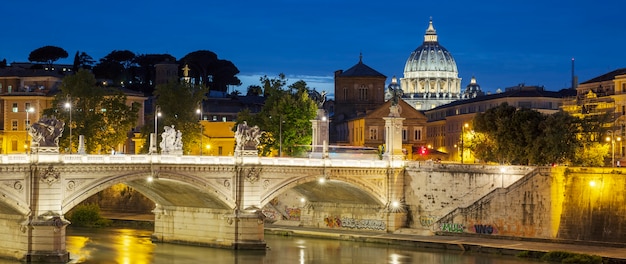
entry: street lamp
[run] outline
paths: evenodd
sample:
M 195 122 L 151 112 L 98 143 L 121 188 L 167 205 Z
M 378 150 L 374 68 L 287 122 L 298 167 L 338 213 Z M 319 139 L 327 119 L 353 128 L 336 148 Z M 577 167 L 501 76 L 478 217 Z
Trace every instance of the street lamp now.
M 201 137 L 199 148 L 200 152 L 200 156 L 202 156 L 203 148 L 202 149 L 203 143 L 203 132 L 202 115 L 203 115 L 201 107 L 203 106 L 200 104 L 199 103 L 199 107 L 196 111 L 197 114 L 199 115 L 201 130 L 200 129 L 201 135 L 200 133 Z
M 158 117 L 162 116 L 161 115 L 160 108 L 161 107 L 157 105 L 155 108 L 154 123 L 155 123 L 154 128 L 154 140 L 153 144 L 154 144 L 151 149 L 151 153 L 153 150 L 156 154 L 157 150 L 158 131 Z
M 67 96 L 67 100 L 65 104 L 65 108 L 68 109 L 69 113 L 69 151 L 71 155 L 72 153 L 72 109 L 71 98 L 68 94 Z
M 26 144 L 25 149 L 30 145 L 29 138 L 29 133 L 28 133 L 30 125 L 29 114 L 30 113 L 34 112 L 34 108 L 33 107 L 29 107 L 25 109 L 26 115 L 26 121 L 25 125 L 26 135 Z
M 615 142 L 618 141 L 618 142 L 621 141 L 621 137 L 615 134 L 617 133 L 614 132 L 620 132 L 616 130 L 614 131 L 609 131 L 607 132 L 611 135 L 606 137 L 606 141 L 609 142 L 609 141 L 611 142 L 612 150 L 612 167 L 615 167 Z
M 462 126 L 461 143 L 461 162 L 463 165 L 464 161 L 464 139 L 465 129 L 469 127 L 469 125 L 470 124 L 466 123 Z
M 284 123 L 282 115 L 280 115 L 279 118 L 279 157 L 282 157 L 282 124 Z M 272 116 L 270 116 L 270 119 L 272 119 Z

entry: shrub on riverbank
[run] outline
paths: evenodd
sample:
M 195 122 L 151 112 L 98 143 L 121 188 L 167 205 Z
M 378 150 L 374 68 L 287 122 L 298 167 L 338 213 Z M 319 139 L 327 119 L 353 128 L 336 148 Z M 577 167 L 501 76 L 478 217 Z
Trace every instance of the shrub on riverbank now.
M 553 262 L 560 263 L 569 263 L 592 264 L 601 264 L 603 260 L 600 256 L 583 254 L 566 252 L 562 251 L 552 251 L 547 253 L 539 252 L 530 252 L 526 251 L 519 254 L 518 253 L 518 257 L 527 258 L 539 259 L 543 261 Z
M 88 204 L 82 204 L 77 206 L 70 211 L 66 216 L 73 226 L 82 227 L 105 227 L 110 225 L 111 221 L 100 216 L 100 209 L 98 205 L 93 203 Z

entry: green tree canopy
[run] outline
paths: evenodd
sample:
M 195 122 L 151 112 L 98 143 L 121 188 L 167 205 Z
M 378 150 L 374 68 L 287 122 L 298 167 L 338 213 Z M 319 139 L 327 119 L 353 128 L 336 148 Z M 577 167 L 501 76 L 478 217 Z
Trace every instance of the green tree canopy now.
M 80 69 L 76 74 L 65 77 L 61 85 L 61 92 L 54 97 L 53 108 L 44 110 L 44 114 L 54 116 L 65 121 L 65 129 L 59 144 L 63 150 L 69 147 L 70 125 L 72 132 L 72 153 L 77 151 L 79 135 L 84 135 L 86 153 L 106 153 L 127 140 L 127 133 L 136 125 L 140 104 L 126 105 L 126 96 L 121 91 L 97 86 L 95 76 L 86 70 Z
M 502 164 L 539 165 L 554 163 L 572 163 L 577 162 L 576 153 L 580 151 L 582 147 L 578 140 L 581 130 L 580 120 L 564 112 L 558 112 L 551 115 L 546 115 L 530 109 L 518 109 L 505 103 L 499 106 L 477 114 L 473 121 L 473 127 L 472 138 L 468 140 L 468 147 L 478 159 L 487 162 L 494 162 Z
M 201 85 L 197 85 L 173 80 L 165 84 L 156 86 L 154 94 L 156 97 L 156 104 L 159 108 L 162 115 L 157 121 L 158 125 L 157 132 L 161 135 L 164 126 L 174 126 L 174 129 L 182 131 L 183 153 L 190 153 L 192 146 L 197 146 L 201 140 L 201 127 L 198 121 L 198 116 L 196 112 L 202 101 L 206 99 L 206 95 L 209 91 L 208 87 Z M 145 126 L 144 135 L 147 139 L 149 134 L 154 132 L 154 124 Z M 161 138 L 156 138 L 159 143 Z M 154 118 L 154 113 L 150 116 Z M 144 146 L 148 147 L 149 143 Z
M 61 58 L 67 58 L 69 54 L 65 50 L 59 47 L 53 46 L 46 46 L 33 50 L 29 55 L 28 60 L 32 62 L 37 62 L 44 63 L 51 67 L 54 62 Z
M 246 110 L 239 113 L 237 123 L 245 121 L 251 126 L 258 126 L 264 132 L 261 137 L 260 142 L 260 155 L 267 156 L 273 152 L 288 156 L 298 156 L 307 150 L 312 140 L 312 128 L 310 120 L 315 118 L 317 107 L 315 102 L 309 98 L 309 91 L 311 90 L 304 81 L 300 80 L 286 87 L 287 81 L 284 74 L 280 74 L 277 78 L 271 79 L 265 76 L 260 79 L 266 98 L 265 103 L 259 114 L 254 115 Z

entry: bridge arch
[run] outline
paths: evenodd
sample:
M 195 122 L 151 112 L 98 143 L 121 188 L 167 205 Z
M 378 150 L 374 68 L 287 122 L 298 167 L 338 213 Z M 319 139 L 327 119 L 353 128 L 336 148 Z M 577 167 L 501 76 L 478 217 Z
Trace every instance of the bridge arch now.
M 24 215 L 28 215 L 31 211 L 27 203 L 28 202 L 18 202 L 23 200 L 20 197 L 9 192 L 4 192 L 0 197 L 0 214 L 11 214 Z M 18 180 L 14 184 L 13 188 L 17 188 L 21 190 L 24 188 Z M 15 185 L 20 185 L 16 187 Z
M 223 209 L 230 209 L 234 208 L 234 201 L 226 194 L 221 190 L 217 184 L 200 176 L 182 173 L 166 172 L 161 172 L 151 181 L 147 178 L 151 175 L 150 171 L 135 171 L 130 173 L 126 173 L 108 176 L 81 183 L 79 180 L 73 179 L 67 180 L 67 189 L 73 189 L 79 187 L 81 188 L 65 198 L 62 204 L 62 214 L 66 213 L 81 202 L 103 190 L 117 184 L 122 183 L 127 185 L 136 190 L 157 204 L 162 205 L 212 208 Z
M 266 192 L 262 194 L 260 201 L 261 208 L 266 205 L 275 198 L 290 190 L 295 190 L 318 201 L 323 201 L 326 199 L 337 199 L 342 202 L 354 202 L 379 205 L 383 206 L 388 203 L 387 195 L 376 192 L 381 188 L 374 188 L 372 182 L 355 177 L 335 176 L 330 177 L 323 174 L 317 173 L 299 177 L 292 178 L 273 186 Z M 380 182 L 384 182 L 381 178 Z

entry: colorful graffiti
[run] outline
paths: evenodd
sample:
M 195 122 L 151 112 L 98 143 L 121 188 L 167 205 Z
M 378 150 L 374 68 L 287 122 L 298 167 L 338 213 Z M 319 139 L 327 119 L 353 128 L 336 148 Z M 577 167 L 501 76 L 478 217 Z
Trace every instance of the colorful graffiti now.
M 477 224 L 473 226 L 474 228 L 474 232 L 478 234 L 492 234 L 497 233 L 497 229 L 491 225 L 479 225 Z
M 420 216 L 419 219 L 421 225 L 425 227 L 428 227 L 432 226 L 435 222 L 437 218 L 437 217 L 430 215 L 428 216 Z
M 331 217 L 333 216 L 324 218 L 325 225 L 331 228 L 337 228 L 342 226 L 341 219 L 337 217 Z
M 341 218 L 342 226 L 343 227 L 348 228 L 379 230 L 386 230 L 385 224 L 382 220 L 366 219 Z
M 277 217 L 277 212 L 273 210 L 265 209 L 263 209 L 262 212 L 265 217 L 270 220 L 278 220 Z
M 443 223 L 440 228 L 441 228 L 442 231 L 449 232 L 460 233 L 464 232 L 464 227 L 462 224 L 450 223 Z
M 341 218 L 332 216 L 324 218 L 325 225 L 331 228 L 343 228 L 358 229 L 381 230 L 386 230 L 386 225 L 384 221 L 380 220 L 371 219 L 367 219 Z
M 301 209 L 299 208 L 288 208 L 286 207 L 285 209 L 289 218 L 288 220 L 296 221 L 300 221 L 301 215 Z

